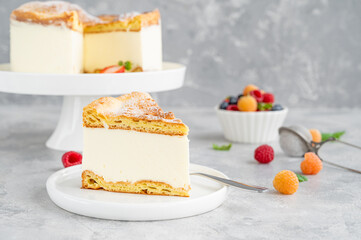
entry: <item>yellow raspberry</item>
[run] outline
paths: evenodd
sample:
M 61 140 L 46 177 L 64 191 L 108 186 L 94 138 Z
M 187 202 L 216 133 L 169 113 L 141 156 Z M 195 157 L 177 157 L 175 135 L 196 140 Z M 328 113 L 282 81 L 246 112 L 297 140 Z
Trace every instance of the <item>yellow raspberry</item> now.
M 243 96 L 238 100 L 237 105 L 239 110 L 242 111 L 252 112 L 257 111 L 257 102 L 255 98 L 249 95 L 247 96 Z
M 259 89 L 257 86 L 251 84 L 247 85 L 244 89 L 243 94 L 245 96 L 249 94 L 250 91 L 251 93 L 251 91 Z
M 276 175 L 273 181 L 273 185 L 276 190 L 281 193 L 284 194 L 290 195 L 295 193 L 297 190 L 299 186 L 299 181 L 296 174 L 294 172 L 287 170 L 282 170 Z
M 302 161 L 300 167 L 303 173 L 303 174 L 310 175 L 315 175 L 322 170 L 323 166 L 322 162 L 316 154 L 312 152 L 307 152 L 304 157 L 305 159 L 306 160 Z
M 322 137 L 321 132 L 317 129 L 309 129 L 309 133 L 310 132 L 312 136 L 312 140 L 315 142 L 320 142 L 322 141 Z

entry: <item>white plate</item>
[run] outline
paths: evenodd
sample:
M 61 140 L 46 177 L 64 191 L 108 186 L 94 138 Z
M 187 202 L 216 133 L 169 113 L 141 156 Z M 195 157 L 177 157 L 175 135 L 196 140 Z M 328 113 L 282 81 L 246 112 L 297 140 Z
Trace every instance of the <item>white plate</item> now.
M 10 69 L 10 64 L 0 64 L 0 91 L 5 92 L 23 94 L 50 95 L 73 96 L 100 96 L 120 94 L 134 91 L 155 92 L 170 90 L 180 88 L 183 84 L 186 67 L 177 63 L 163 62 L 163 69 L 159 71 L 154 71 L 114 74 L 60 74 L 32 73 L 12 72 Z
M 46 185 L 49 196 L 54 203 L 67 211 L 86 216 L 105 219 L 118 220 L 138 221 L 161 220 L 173 219 L 187 217 L 205 213 L 214 209 L 221 205 L 225 200 L 227 192 L 227 187 L 209 179 L 198 176 L 191 176 L 191 186 L 190 197 L 178 197 L 117 193 L 98 190 L 81 189 L 81 166 L 79 165 L 57 171 L 48 178 Z M 228 178 L 222 173 L 210 168 L 194 164 L 190 164 L 190 172 L 201 172 L 210 174 L 221 177 Z

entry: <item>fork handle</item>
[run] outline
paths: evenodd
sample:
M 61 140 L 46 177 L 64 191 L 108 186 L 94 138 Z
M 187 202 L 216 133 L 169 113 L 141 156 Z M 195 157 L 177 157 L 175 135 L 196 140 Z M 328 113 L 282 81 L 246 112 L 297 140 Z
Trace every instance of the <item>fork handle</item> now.
M 253 186 L 245 184 L 231 180 L 215 176 L 203 173 L 191 173 L 191 175 L 197 175 L 209 178 L 226 185 L 249 190 L 256 191 L 260 193 L 268 191 L 268 189 L 264 187 L 257 186 Z

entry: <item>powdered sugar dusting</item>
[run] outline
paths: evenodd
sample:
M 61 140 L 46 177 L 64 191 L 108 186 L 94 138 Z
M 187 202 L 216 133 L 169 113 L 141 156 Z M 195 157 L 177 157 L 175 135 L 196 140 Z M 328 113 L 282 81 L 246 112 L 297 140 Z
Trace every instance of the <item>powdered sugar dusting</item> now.
M 108 117 L 114 117 L 123 116 L 131 118 L 154 121 L 155 120 L 159 120 L 170 123 L 183 123 L 180 119 L 175 118 L 174 114 L 171 112 L 164 112 L 150 95 L 146 93 L 134 92 L 133 93 L 121 96 L 117 98 L 109 97 L 101 98 L 97 100 L 90 104 L 90 107 L 93 107 L 97 110 L 98 114 Z
M 29 2 L 22 5 L 14 11 L 17 12 L 21 12 L 25 13 L 27 12 L 31 12 L 43 17 L 47 17 L 49 18 L 53 17 L 57 15 L 62 15 L 70 12 L 75 11 L 78 13 L 80 21 L 84 23 L 96 22 L 100 22 L 102 21 L 98 18 L 89 14 L 79 6 L 75 4 L 67 3 L 69 2 L 57 1 L 46 1 L 48 2 L 32 1 L 34 2 Z
M 123 20 L 130 19 L 128 18 L 133 18 L 141 13 L 137 12 L 133 11 L 135 12 L 132 12 L 121 14 L 118 16 L 118 20 L 122 21 Z
M 46 2 L 34 1 L 33 2 L 29 2 L 22 5 L 17 9 L 25 12 L 30 11 L 45 12 L 49 12 L 57 14 L 59 14 L 75 10 L 83 10 L 77 5 L 66 2 L 60 1 L 50 1 Z
M 100 15 L 98 16 L 99 20 L 103 22 L 104 23 L 110 23 L 120 21 L 125 21 L 130 20 L 137 16 L 141 14 L 142 13 L 136 12 L 129 12 L 131 13 L 127 13 L 116 15 Z

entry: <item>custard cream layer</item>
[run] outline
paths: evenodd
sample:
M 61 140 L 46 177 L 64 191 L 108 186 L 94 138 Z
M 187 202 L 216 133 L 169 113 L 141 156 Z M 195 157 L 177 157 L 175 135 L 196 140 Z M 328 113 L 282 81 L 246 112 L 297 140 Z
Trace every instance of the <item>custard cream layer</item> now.
M 138 181 L 147 180 L 167 183 L 174 188 L 183 188 L 188 189 L 190 183 L 189 176 L 189 141 L 187 136 L 173 136 L 139 132 L 127 130 L 99 128 L 83 128 L 84 134 L 84 144 L 82 170 L 89 170 L 104 178 L 105 181 L 116 182 L 121 181 L 134 183 Z
M 120 61 L 131 61 L 134 67 L 139 66 L 143 68 L 143 71 L 156 70 L 162 70 L 162 50 L 161 25 L 154 25 L 143 28 L 139 31 L 118 31 L 98 33 L 84 33 L 84 72 L 93 72 L 97 69 L 101 69 L 108 66 L 115 65 Z
M 12 19 L 10 26 L 10 59 L 12 71 L 21 72 L 54 73 L 81 73 L 83 65 L 83 34 L 72 30 L 65 26 L 45 25 L 34 23 L 21 22 Z

